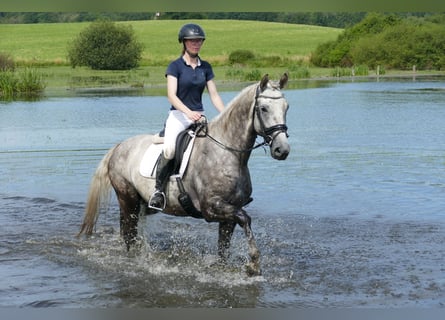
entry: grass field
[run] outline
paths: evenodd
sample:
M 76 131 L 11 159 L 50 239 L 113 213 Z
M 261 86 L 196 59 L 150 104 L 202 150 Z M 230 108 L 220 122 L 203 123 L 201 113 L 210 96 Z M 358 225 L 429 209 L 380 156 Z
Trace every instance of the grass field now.
M 180 26 L 191 21 L 178 20 L 162 21 L 144 21 L 118 22 L 132 27 L 138 40 L 143 43 L 144 49 L 141 65 L 137 69 L 126 71 L 98 71 L 83 67 L 71 68 L 67 59 L 67 47 L 89 23 L 23 24 L 0 24 L 0 53 L 7 53 L 16 61 L 19 70 L 31 66 L 41 72 L 46 86 L 45 93 L 49 95 L 63 95 L 69 92 L 84 88 L 143 88 L 154 94 L 165 94 L 165 81 L 164 72 L 169 62 L 179 56 L 182 47 L 176 39 Z M 311 52 L 321 43 L 336 39 L 343 29 L 268 22 L 228 20 L 201 20 L 197 21 L 205 30 L 207 39 L 201 51 L 202 58 L 212 63 L 220 90 L 239 88 L 240 83 L 246 80 L 244 76 L 250 73 L 261 75 L 267 73 L 273 78 L 277 78 L 285 71 L 290 71 L 290 79 L 332 77 L 332 70 L 312 67 L 308 62 Z M 251 50 L 257 57 L 264 58 L 261 66 L 229 66 L 228 57 L 231 52 L 241 49 Z M 276 57 L 285 61 L 285 65 L 274 66 L 266 61 L 275 61 Z M 309 76 L 296 76 L 301 65 Z
M 224 20 L 202 20 L 198 22 L 206 32 L 207 39 L 201 53 L 206 59 L 215 64 L 224 63 L 231 52 L 240 49 L 247 49 L 261 56 L 278 56 L 291 59 L 300 59 L 308 56 L 320 43 L 334 39 L 341 33 L 342 29 L 279 23 L 250 21 Z M 18 63 L 27 64 L 67 65 L 67 46 L 89 23 L 58 23 L 56 24 L 0 24 L 0 52 L 6 52 L 13 56 Z M 152 20 L 148 21 L 119 22 L 133 27 L 137 38 L 145 46 L 141 66 L 153 66 L 164 65 L 179 55 L 181 47 L 177 40 L 178 29 L 185 23 L 191 21 L 171 20 L 167 21 Z

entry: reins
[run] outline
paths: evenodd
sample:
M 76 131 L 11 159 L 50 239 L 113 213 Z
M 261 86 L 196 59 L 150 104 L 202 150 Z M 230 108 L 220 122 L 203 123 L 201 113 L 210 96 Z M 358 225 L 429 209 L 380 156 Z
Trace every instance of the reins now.
M 208 124 L 207 119 L 203 115 L 204 121 L 199 121 L 197 130 L 196 131 L 196 137 L 206 137 L 225 150 L 232 151 L 230 152 L 245 153 L 250 152 L 260 147 L 268 145 L 270 146 L 273 141 L 277 135 L 283 132 L 288 136 L 287 131 L 288 127 L 284 124 L 278 124 L 267 128 L 262 117 L 261 118 L 260 109 L 258 105 L 258 98 L 261 97 L 269 99 L 282 99 L 283 96 L 276 97 L 261 95 L 260 86 L 258 86 L 256 90 L 254 112 L 256 114 L 261 126 L 261 130 L 264 136 L 258 133 L 256 134 L 262 136 L 264 140 L 262 143 L 258 143 L 252 147 L 247 149 L 237 149 L 226 145 L 219 141 L 213 137 L 208 133 Z M 253 117 L 253 121 L 255 121 L 255 117 Z M 203 130 L 203 134 L 201 133 Z
M 250 152 L 258 148 L 269 144 L 265 141 L 259 143 L 252 147 L 247 149 L 238 149 L 228 146 L 227 146 L 213 137 L 208 133 L 208 126 L 207 128 L 208 123 L 206 119 L 204 120 L 206 121 L 200 121 L 198 125 L 198 128 L 196 132 L 196 137 L 204 137 L 209 139 L 222 148 L 222 149 L 227 150 L 233 152 L 241 153 L 245 153 Z

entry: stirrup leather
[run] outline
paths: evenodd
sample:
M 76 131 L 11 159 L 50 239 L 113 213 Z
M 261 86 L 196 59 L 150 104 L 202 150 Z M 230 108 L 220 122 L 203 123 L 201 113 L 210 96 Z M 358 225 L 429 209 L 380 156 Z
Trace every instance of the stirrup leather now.
M 153 209 L 160 211 L 164 210 L 166 206 L 166 197 L 165 193 L 159 190 L 155 190 L 153 194 L 151 195 L 149 200 L 148 203 L 148 208 Z M 152 201 L 154 196 L 158 194 L 159 194 L 162 196 L 163 202 L 162 200 L 162 205 L 159 207 L 152 205 Z

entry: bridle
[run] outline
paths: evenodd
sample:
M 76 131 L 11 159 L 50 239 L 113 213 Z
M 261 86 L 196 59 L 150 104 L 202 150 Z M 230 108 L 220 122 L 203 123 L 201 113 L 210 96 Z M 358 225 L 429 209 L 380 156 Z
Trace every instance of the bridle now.
M 256 90 L 254 110 L 260 124 L 261 132 L 256 132 L 264 138 L 264 145 L 271 145 L 276 137 L 281 133 L 285 133 L 288 138 L 289 136 L 287 132 L 288 128 L 285 124 L 280 124 L 274 125 L 270 127 L 266 127 L 263 119 L 261 116 L 261 112 L 260 107 L 258 104 L 258 98 L 262 97 L 268 99 L 284 99 L 283 95 L 275 97 L 263 95 L 261 94 L 259 85 Z
M 289 136 L 287 132 L 288 128 L 285 124 L 279 124 L 268 127 L 265 126 L 264 120 L 261 116 L 261 109 L 258 103 L 258 98 L 275 99 L 284 99 L 283 95 L 275 97 L 271 96 L 261 95 L 260 85 L 256 90 L 255 98 L 254 113 L 253 121 L 255 122 L 255 115 L 260 123 L 260 132 L 256 132 L 256 134 L 262 136 L 264 140 L 262 143 L 259 143 L 250 148 L 246 149 L 238 149 L 227 146 L 208 134 L 207 125 L 207 120 L 201 123 L 199 129 L 198 127 L 196 137 L 206 137 L 218 145 L 222 148 L 226 150 L 234 152 L 243 153 L 250 152 L 260 147 L 265 146 L 270 146 L 273 142 L 276 137 L 281 133 L 285 133 L 287 138 Z

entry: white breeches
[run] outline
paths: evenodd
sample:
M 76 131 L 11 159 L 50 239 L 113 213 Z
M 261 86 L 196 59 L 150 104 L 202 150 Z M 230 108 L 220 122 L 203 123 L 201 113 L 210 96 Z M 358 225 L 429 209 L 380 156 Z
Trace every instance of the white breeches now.
M 164 144 L 163 149 L 164 157 L 167 159 L 173 159 L 175 155 L 176 139 L 180 132 L 181 132 L 190 126 L 194 122 L 188 118 L 185 113 L 178 110 L 171 110 L 167 119 L 165 129 Z

